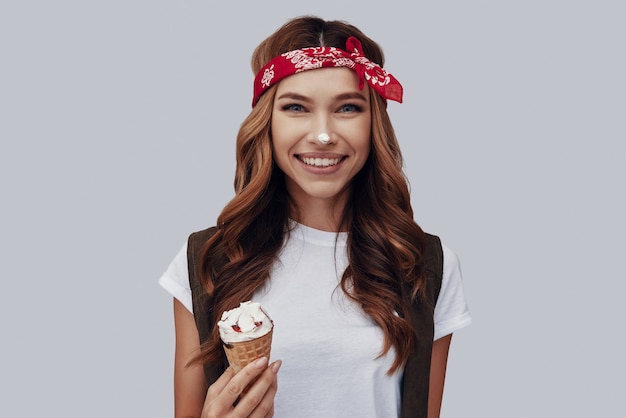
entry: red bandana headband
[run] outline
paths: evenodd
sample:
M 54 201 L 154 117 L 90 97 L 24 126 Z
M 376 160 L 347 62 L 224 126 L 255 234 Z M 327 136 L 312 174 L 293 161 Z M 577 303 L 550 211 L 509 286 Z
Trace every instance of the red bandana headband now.
M 364 57 L 362 53 L 362 47 L 360 41 L 354 37 L 348 37 L 346 44 L 346 50 L 350 53 L 334 47 L 312 47 L 290 51 L 282 54 L 274 58 L 263 67 L 257 74 L 254 81 L 254 94 L 252 105 L 254 107 L 262 94 L 270 87 L 288 76 L 308 70 L 329 67 L 345 67 L 355 71 L 359 79 L 359 89 L 363 88 L 365 82 L 385 99 L 402 102 L 403 89 L 399 82 L 389 73 L 377 64 Z

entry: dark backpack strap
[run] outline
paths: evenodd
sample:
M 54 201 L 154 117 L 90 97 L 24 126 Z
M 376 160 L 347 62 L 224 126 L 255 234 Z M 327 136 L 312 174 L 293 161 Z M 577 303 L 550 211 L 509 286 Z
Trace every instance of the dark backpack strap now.
M 199 336 L 200 344 L 206 342 L 210 337 L 218 318 L 215 318 L 213 312 L 213 304 L 211 298 L 207 293 L 200 280 L 200 270 L 202 262 L 202 251 L 206 242 L 214 235 L 217 230 L 216 226 L 189 235 L 187 253 L 189 277 L 189 281 L 192 294 L 192 298 L 194 317 Z M 226 367 L 226 358 L 222 364 L 210 364 L 204 365 L 205 377 L 209 386 L 220 377 Z
M 401 418 L 426 418 L 428 410 L 428 397 L 431 359 L 434 334 L 434 308 L 440 292 L 443 272 L 443 251 L 440 240 L 437 236 L 426 234 L 426 247 L 424 253 L 424 257 L 426 280 L 426 289 L 425 297 L 419 297 L 414 300 L 410 301 L 410 294 L 403 295 L 411 307 L 411 318 L 416 334 L 416 344 L 415 348 L 409 357 L 405 366 L 402 388 Z M 404 290 L 408 294 L 408 289 Z
M 426 270 L 431 273 L 430 277 L 435 281 L 433 283 L 429 283 L 431 287 L 433 304 L 437 302 L 441 288 L 443 273 L 443 249 L 440 238 L 436 236 L 427 234 L 427 238 L 429 243 L 428 250 L 428 257 L 426 260 Z

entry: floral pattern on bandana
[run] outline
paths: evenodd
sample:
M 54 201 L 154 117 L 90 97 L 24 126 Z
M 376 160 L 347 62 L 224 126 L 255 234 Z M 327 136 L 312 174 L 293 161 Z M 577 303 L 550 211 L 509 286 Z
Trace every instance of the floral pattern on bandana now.
M 266 88 L 270 86 L 271 82 L 274 77 L 274 70 L 273 72 L 274 65 L 273 65 L 268 68 L 266 68 L 263 74 L 261 81 L 262 85 L 266 87 Z
M 371 61 L 363 55 L 360 41 L 353 37 L 349 37 L 346 43 L 346 50 L 354 52 L 349 53 L 336 47 L 314 47 L 295 50 L 284 53 L 273 59 L 261 69 L 255 77 L 254 88 L 254 94 L 252 106 L 256 104 L 260 96 L 270 87 L 284 78 L 294 74 L 309 70 L 333 67 L 344 67 L 354 70 L 359 78 L 359 88 L 363 88 L 365 81 L 380 95 L 385 99 L 402 102 L 402 86 L 393 76 L 377 64 Z

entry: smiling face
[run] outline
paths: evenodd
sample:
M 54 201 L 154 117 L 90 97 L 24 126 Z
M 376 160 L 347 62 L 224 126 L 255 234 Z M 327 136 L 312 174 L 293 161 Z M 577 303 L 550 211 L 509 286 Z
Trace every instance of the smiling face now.
M 346 201 L 351 181 L 364 165 L 369 155 L 371 127 L 371 115 L 368 86 L 359 90 L 357 74 L 348 68 L 326 68 L 302 72 L 284 79 L 277 86 L 271 123 L 274 161 L 285 174 L 287 190 L 300 211 L 326 206 L 341 211 Z M 318 140 L 318 134 L 327 133 L 331 140 L 325 145 Z

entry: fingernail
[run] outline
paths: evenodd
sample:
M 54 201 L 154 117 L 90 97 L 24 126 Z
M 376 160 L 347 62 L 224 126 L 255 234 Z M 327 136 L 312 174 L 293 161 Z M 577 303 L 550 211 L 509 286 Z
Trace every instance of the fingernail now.
M 266 367 L 268 361 L 267 357 L 263 357 L 257 360 L 256 361 L 254 365 L 257 368 L 262 368 Z
M 277 374 L 282 364 L 282 362 L 283 361 L 279 360 L 275 362 L 270 366 L 270 368 L 275 374 Z

